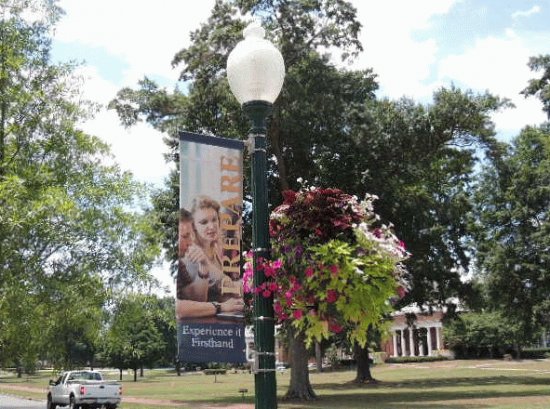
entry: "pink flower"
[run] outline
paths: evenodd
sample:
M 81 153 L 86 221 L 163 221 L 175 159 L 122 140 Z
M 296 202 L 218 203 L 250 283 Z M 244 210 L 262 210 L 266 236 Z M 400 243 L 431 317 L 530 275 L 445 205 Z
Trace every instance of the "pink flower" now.
M 286 291 L 285 293 L 285 297 L 289 303 L 291 301 L 293 297 L 293 293 L 290 291 Z
M 279 315 L 283 312 L 283 308 L 281 304 L 278 302 L 277 301 L 274 305 L 274 312 L 278 315 Z
M 294 310 L 293 313 L 293 318 L 297 320 L 300 320 L 303 316 L 303 311 L 301 310 Z
M 337 265 L 331 265 L 329 268 L 331 273 L 333 276 L 337 275 L 340 269 L 339 268 Z
M 305 273 L 306 277 L 310 278 L 311 277 L 314 275 L 314 269 L 311 267 L 307 267 L 305 271 Z
M 277 291 L 278 287 L 278 284 L 274 282 L 270 282 L 268 286 L 269 290 L 273 291 Z
M 326 299 L 328 303 L 332 303 L 336 302 L 338 298 L 338 294 L 337 291 L 333 290 L 328 290 L 326 295 Z
M 283 264 L 282 260 L 277 260 L 272 263 L 272 267 L 277 270 L 281 268 Z
M 329 329 L 331 332 L 338 333 L 342 332 L 343 328 L 342 326 L 337 323 L 333 322 L 329 322 Z
M 403 298 L 406 294 L 407 292 L 405 288 L 401 286 L 400 285 L 397 289 L 397 293 L 400 298 Z
M 284 202 L 282 202 L 286 205 L 289 205 L 295 202 L 296 200 L 297 192 L 291 190 L 287 190 L 282 192 L 284 200 Z
M 273 268 L 267 264 L 266 263 L 263 267 L 264 269 L 264 273 L 265 277 L 273 277 L 275 275 L 274 272 Z
M 271 296 L 271 291 L 270 291 L 266 289 L 266 290 L 263 291 L 262 294 L 263 297 L 268 298 Z

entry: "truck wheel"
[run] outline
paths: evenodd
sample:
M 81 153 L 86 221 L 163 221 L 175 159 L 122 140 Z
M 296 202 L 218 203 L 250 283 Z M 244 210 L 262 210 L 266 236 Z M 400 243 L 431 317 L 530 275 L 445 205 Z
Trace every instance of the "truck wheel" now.
M 80 409 L 80 405 L 75 404 L 74 400 L 74 396 L 70 396 L 69 407 L 69 409 Z
M 54 403 L 52 401 L 51 395 L 48 395 L 47 398 L 47 409 L 56 409 L 57 405 Z

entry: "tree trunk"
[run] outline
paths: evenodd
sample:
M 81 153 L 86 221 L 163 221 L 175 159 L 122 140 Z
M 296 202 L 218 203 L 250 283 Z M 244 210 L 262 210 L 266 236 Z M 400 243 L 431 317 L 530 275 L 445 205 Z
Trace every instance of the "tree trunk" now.
M 305 338 L 303 334 L 297 333 L 295 329 L 291 328 L 289 330 L 289 342 L 291 366 L 290 381 L 289 388 L 284 398 L 290 399 L 313 400 L 317 398 L 315 393 L 312 388 L 309 378 L 308 363 L 308 355 L 305 343 Z
M 133 368 L 134 376 L 134 382 L 137 382 L 137 372 L 138 368 L 136 367 Z
M 6 120 L 7 103 L 6 92 L 6 78 L 8 78 L 6 75 L 6 63 L 5 61 L 6 57 L 4 51 L 0 53 L 0 71 L 1 75 L 0 82 L 0 98 L 1 96 L 0 105 L 0 176 L 4 176 L 4 165 L 6 146 L 6 132 L 5 134 Z M 0 33 L 0 40 L 2 43 L 2 49 L 4 49 L 4 45 L 5 41 L 4 36 L 4 26 L 3 24 Z
M 175 364 L 175 368 L 177 375 L 177 376 L 181 376 L 181 364 L 179 360 L 176 360 Z
M 140 377 L 143 377 L 144 375 L 144 368 L 142 365 L 140 368 Z
M 315 344 L 315 354 L 317 371 L 319 372 L 323 372 L 322 355 L 321 345 L 320 342 L 316 341 Z
M 280 193 L 291 188 L 288 181 L 288 173 L 287 168 L 283 154 L 283 143 L 281 139 L 281 128 L 278 105 L 273 108 L 273 113 L 269 128 L 269 138 L 272 150 L 277 162 L 277 168 L 279 175 L 279 179 Z
M 522 353 L 522 349 L 520 344 L 518 343 L 516 343 L 514 348 L 516 353 L 515 359 L 521 359 Z
M 369 352 L 366 344 L 365 347 L 361 347 L 358 343 L 354 343 L 354 356 L 357 363 L 357 368 L 356 377 L 354 383 L 364 384 L 377 383 L 377 382 L 372 376 L 370 369 L 370 365 Z
M 122 381 L 123 379 L 123 372 L 122 368 L 119 368 L 119 380 Z

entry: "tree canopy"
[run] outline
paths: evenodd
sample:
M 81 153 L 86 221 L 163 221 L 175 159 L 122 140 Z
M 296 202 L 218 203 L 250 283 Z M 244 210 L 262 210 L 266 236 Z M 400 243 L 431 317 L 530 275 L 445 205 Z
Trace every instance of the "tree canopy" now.
M 481 176 L 480 185 L 476 192 L 477 260 L 481 274 L 485 281 L 491 306 L 503 311 L 510 317 L 514 317 L 521 327 L 524 341 L 530 341 L 541 326 L 548 328 L 550 321 L 550 278 L 549 274 L 550 260 L 548 253 L 550 246 L 550 131 L 547 125 L 536 128 L 530 127 L 525 128 L 512 144 L 501 160 L 492 166 L 487 166 Z
M 208 20 L 191 34 L 191 44 L 175 54 L 172 64 L 182 67 L 180 87 L 172 91 L 162 89 L 146 77 L 135 89 L 127 88 L 120 91 L 110 105 L 118 114 L 123 124 L 130 126 L 142 120 L 167 133 L 168 160 L 177 160 L 176 137 L 179 129 L 242 139 L 247 133 L 246 121 L 227 84 L 225 70 L 227 56 L 240 39 L 240 34 L 251 15 L 260 19 L 270 38 L 282 52 L 287 72 L 282 92 L 275 104 L 268 128 L 268 144 L 270 203 L 273 209 L 282 202 L 284 190 L 300 188 L 299 178 L 313 186 L 336 187 L 362 198 L 368 192 L 379 197 L 377 210 L 383 220 L 395 222 L 396 234 L 406 242 L 412 255 L 405 263 L 411 274 L 411 290 L 399 304 L 441 305 L 453 297 L 467 299 L 476 295 L 475 287 L 464 279 L 477 261 L 482 271 L 494 271 L 504 285 L 506 279 L 502 269 L 489 260 L 498 256 L 498 249 L 489 245 L 493 234 L 517 227 L 519 215 L 527 227 L 541 221 L 532 217 L 546 213 L 544 199 L 535 210 L 533 203 L 521 204 L 522 211 L 513 216 L 484 209 L 507 209 L 520 204 L 519 187 L 527 189 L 530 182 L 546 181 L 543 167 L 529 168 L 526 155 L 520 167 L 518 154 L 532 144 L 545 155 L 545 142 L 522 142 L 513 148 L 497 140 L 491 116 L 496 112 L 512 106 L 509 101 L 488 93 L 477 93 L 452 86 L 436 90 L 430 103 L 421 104 L 408 98 L 393 101 L 374 96 L 377 89 L 376 74 L 369 69 L 359 70 L 346 69 L 336 63 L 338 57 L 348 64 L 362 48 L 358 38 L 360 28 L 353 5 L 345 1 L 227 1 L 217 0 Z M 177 174 L 172 174 L 165 190 L 155 195 L 154 204 L 164 227 L 166 255 L 173 261 L 176 257 L 176 217 L 178 194 Z M 532 81 L 522 93 L 539 97 L 548 113 L 548 55 L 530 59 L 530 67 L 543 75 Z M 524 270 L 528 278 L 507 301 L 520 300 L 518 294 L 544 288 L 545 279 L 530 266 Z M 521 240 L 521 247 L 530 247 L 533 240 L 539 250 L 544 248 L 544 240 L 533 232 Z M 481 190 L 476 189 L 476 175 L 483 164 L 489 167 Z M 545 309 L 542 295 L 526 307 L 540 311 Z M 547 125 L 523 131 L 539 135 L 547 134 Z M 512 169 L 532 175 L 521 181 L 511 175 Z M 532 196 L 541 198 L 545 191 L 541 186 Z M 509 253 L 503 253 L 501 264 L 511 259 Z M 523 257 L 518 245 L 516 257 Z M 521 319 L 528 319 L 527 309 Z
M 536 96 L 543 103 L 543 109 L 548 116 L 549 121 L 550 119 L 550 54 L 534 56 L 529 59 L 528 65 L 531 70 L 537 72 L 542 71 L 542 74 L 540 78 L 535 78 L 530 80 L 527 87 L 521 92 L 526 96 Z
M 94 113 L 94 105 L 80 101 L 77 78 L 73 74 L 74 64 L 53 64 L 50 60 L 50 30 L 62 13 L 52 1 L 3 1 L 0 6 L 0 313 L 2 330 L 0 334 L 0 364 L 20 365 L 24 359 L 34 363 L 39 349 L 54 362 L 65 365 L 71 361 L 66 349 L 61 351 L 46 348 L 61 334 L 68 339 L 79 333 L 81 342 L 92 342 L 100 328 L 98 310 L 106 301 L 110 291 L 120 285 L 148 279 L 149 269 L 159 252 L 158 238 L 154 226 L 155 216 L 144 217 L 140 198 L 145 192 L 144 188 L 132 180 L 131 175 L 110 164 L 109 149 L 99 138 L 84 133 L 77 124 Z M 21 334 L 31 334 L 31 339 L 21 343 Z

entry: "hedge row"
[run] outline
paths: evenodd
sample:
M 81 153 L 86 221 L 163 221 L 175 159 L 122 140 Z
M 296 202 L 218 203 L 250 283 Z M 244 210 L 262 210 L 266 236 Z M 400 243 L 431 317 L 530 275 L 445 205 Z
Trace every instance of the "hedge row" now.
M 526 348 L 521 351 L 521 358 L 524 359 L 541 359 L 550 358 L 550 348 Z
M 449 358 L 444 356 L 404 356 L 402 357 L 390 357 L 386 359 L 386 363 L 401 363 L 422 362 L 427 362 L 442 361 L 449 360 Z

